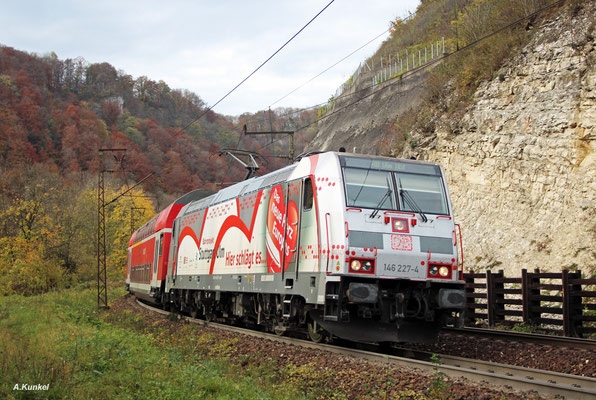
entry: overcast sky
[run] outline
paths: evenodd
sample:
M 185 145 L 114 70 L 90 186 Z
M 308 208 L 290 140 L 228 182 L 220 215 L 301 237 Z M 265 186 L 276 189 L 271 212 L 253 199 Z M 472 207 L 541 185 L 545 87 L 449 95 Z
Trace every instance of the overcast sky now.
M 210 106 L 216 102 L 265 60 L 331 1 L 327 0 L 276 1 L 262 0 L 245 1 L 237 0 L 185 1 L 119 0 L 79 1 L 75 0 L 4 1 L 0 14 L 0 44 L 41 55 L 54 51 L 60 59 L 82 57 L 91 63 L 106 62 L 136 78 L 143 75 L 155 81 L 163 80 L 172 88 L 188 89 L 196 93 Z M 266 109 L 274 102 L 387 29 L 389 21 L 415 11 L 419 0 L 386 1 L 335 0 L 322 14 L 250 79 L 214 109 L 218 113 L 233 115 Z M 307 107 L 326 101 L 343 81 L 349 78 L 362 60 L 371 55 L 388 35 L 386 34 L 329 71 L 272 107 Z

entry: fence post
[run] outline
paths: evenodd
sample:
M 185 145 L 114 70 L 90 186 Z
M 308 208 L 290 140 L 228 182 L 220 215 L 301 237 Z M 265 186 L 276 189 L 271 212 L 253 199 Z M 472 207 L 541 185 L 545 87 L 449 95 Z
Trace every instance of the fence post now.
M 583 311 L 581 307 L 581 297 L 573 295 L 577 292 L 581 292 L 581 285 L 573 285 L 569 283 L 569 279 L 581 279 L 581 272 L 569 273 L 568 269 L 562 271 L 563 311 L 563 330 L 564 336 L 579 337 L 583 337 L 582 333 L 579 330 L 582 324 L 581 316 Z
M 504 282 L 498 282 L 494 281 L 494 293 L 495 307 L 494 322 L 496 323 L 504 321 L 505 317 L 504 313 L 500 313 L 497 311 L 505 311 L 505 302 L 504 300 L 505 296 L 503 291 L 504 287 Z M 500 269 L 494 278 L 504 278 L 504 271 Z M 500 293 L 497 293 L 497 290 L 500 290 Z
M 572 331 L 572 320 L 571 301 L 571 297 L 569 281 L 569 275 L 568 270 L 562 270 L 562 288 L 563 306 L 562 304 L 563 312 L 563 336 L 573 336 Z
M 527 270 L 522 268 L 522 318 L 523 322 L 527 324 L 530 323 L 530 299 L 529 284 Z
M 492 273 L 489 269 L 486 272 L 486 282 L 487 302 L 487 306 L 488 326 L 494 326 L 495 316 L 494 281 Z
M 474 326 L 476 322 L 476 318 L 470 315 L 477 312 L 474 306 L 475 302 L 475 298 L 467 295 L 474 294 L 475 290 L 474 286 L 475 280 L 473 274 L 469 274 L 472 276 L 467 276 L 464 278 L 465 282 L 466 304 L 464 319 L 465 317 L 464 326 Z

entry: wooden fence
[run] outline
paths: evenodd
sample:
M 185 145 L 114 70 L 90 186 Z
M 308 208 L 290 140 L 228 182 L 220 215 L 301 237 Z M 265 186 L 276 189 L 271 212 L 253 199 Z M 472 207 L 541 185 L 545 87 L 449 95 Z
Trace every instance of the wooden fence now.
M 571 272 L 566 270 L 558 273 L 541 272 L 537 270 L 530 272 L 524 269 L 521 277 L 515 278 L 505 277 L 502 269 L 495 273 L 488 270 L 484 273 L 463 273 L 466 284 L 467 307 L 466 314 L 466 326 L 473 326 L 481 319 L 487 320 L 489 326 L 502 325 L 513 325 L 521 322 L 539 327 L 545 330 L 562 332 L 564 336 L 582 337 L 586 334 L 596 333 L 596 279 L 582 279 L 580 271 Z

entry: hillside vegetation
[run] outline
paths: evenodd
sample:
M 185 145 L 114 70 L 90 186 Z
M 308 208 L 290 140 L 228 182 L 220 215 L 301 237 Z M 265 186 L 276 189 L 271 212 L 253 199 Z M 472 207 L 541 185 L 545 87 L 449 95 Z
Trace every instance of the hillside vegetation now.
M 468 106 L 474 102 L 473 96 L 480 83 L 494 78 L 498 70 L 508 59 L 516 54 L 531 39 L 536 18 L 544 17 L 544 13 L 535 15 L 538 11 L 557 1 L 550 0 L 424 0 L 420 5 L 414 17 L 406 21 L 398 19 L 392 22 L 392 35 L 380 48 L 375 57 L 385 57 L 393 51 L 406 48 L 415 53 L 428 42 L 444 37 L 447 56 L 441 63 L 430 72 L 420 104 L 394 123 L 390 138 L 384 142 L 387 147 L 379 149 L 386 154 L 400 154 L 405 148 L 406 143 L 409 147 L 416 147 L 416 141 L 410 139 L 413 132 L 425 135 L 432 135 L 435 130 L 435 124 L 440 116 L 453 122 L 453 131 L 459 130 L 457 124 Z M 581 3 L 581 0 L 576 0 L 571 2 Z

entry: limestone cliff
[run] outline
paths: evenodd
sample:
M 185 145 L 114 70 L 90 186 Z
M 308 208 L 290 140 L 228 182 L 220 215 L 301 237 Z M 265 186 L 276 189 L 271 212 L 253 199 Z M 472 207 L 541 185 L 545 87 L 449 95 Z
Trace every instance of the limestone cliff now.
M 481 84 L 475 95 L 475 104 L 469 107 L 461 120 L 438 119 L 433 135 L 413 133 L 412 140 L 419 146 L 406 149 L 401 156 L 438 161 L 446 168 L 457 221 L 462 225 L 467 266 L 482 269 L 493 265 L 514 273 L 521 268 L 555 270 L 574 265 L 585 271 L 596 271 L 596 52 L 594 45 L 596 5 L 590 1 L 574 13 L 558 15 L 536 27 L 536 33 L 530 43 L 517 55 L 504 65 L 492 81 Z M 348 120 L 334 123 L 346 131 L 351 124 Z M 374 118 L 392 117 L 391 112 Z

